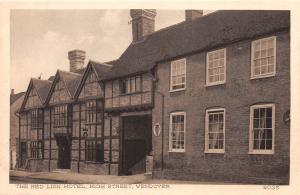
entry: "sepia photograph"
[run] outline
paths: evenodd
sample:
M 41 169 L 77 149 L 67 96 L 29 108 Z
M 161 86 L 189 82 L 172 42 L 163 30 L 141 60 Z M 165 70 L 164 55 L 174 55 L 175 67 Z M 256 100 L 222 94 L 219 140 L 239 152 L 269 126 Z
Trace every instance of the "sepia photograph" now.
M 216 9 L 195 7 L 170 9 L 155 7 L 130 7 L 126 9 L 101 7 L 68 9 L 60 8 L 34 9 L 29 7 L 10 9 L 8 13 L 9 43 L 9 102 L 9 123 L 7 155 L 7 184 L 21 191 L 30 189 L 40 193 L 44 190 L 94 189 L 124 188 L 133 190 L 141 188 L 167 191 L 180 184 L 215 188 L 240 186 L 245 188 L 253 186 L 271 193 L 295 184 L 295 178 L 291 179 L 292 167 L 291 158 L 299 158 L 291 154 L 291 117 L 293 86 L 291 76 L 291 22 L 294 12 L 287 8 L 277 9 L 258 8 Z

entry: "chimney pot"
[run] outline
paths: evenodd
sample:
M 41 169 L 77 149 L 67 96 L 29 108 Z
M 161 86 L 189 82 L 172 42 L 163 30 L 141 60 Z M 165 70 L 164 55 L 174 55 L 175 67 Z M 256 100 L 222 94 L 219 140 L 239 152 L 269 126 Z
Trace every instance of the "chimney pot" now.
M 11 89 L 11 93 L 13 96 L 14 92 L 14 89 Z
M 76 49 L 76 50 L 69 51 L 68 54 L 68 58 L 70 62 L 70 72 L 75 72 L 80 69 L 84 67 L 84 64 L 86 52 L 85 51 Z
M 155 30 L 155 22 L 156 10 L 154 9 L 131 9 L 130 11 L 130 15 L 132 19 L 132 30 L 133 42 L 139 41 L 143 40 L 145 36 L 154 32 Z
M 191 21 L 197 18 L 199 18 L 203 16 L 203 10 L 185 10 L 185 20 L 187 21 Z

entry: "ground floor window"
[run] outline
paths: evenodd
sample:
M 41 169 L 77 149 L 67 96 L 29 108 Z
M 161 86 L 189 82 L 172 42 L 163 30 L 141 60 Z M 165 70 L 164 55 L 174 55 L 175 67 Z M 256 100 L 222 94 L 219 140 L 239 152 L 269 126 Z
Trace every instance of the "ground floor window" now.
M 186 116 L 185 112 L 174 112 L 170 114 L 170 129 L 169 146 L 169 150 L 175 152 L 184 152 L 185 150 L 185 116 Z
M 104 160 L 104 154 L 102 142 L 101 140 L 94 139 L 90 139 L 85 141 L 85 159 L 86 161 L 103 162 Z
M 264 105 L 257 105 L 251 106 L 250 113 L 250 128 L 249 153 L 255 153 L 270 154 L 274 153 L 274 139 L 275 127 L 274 129 L 275 123 L 275 105 L 273 104 L 266 104 Z
M 205 151 L 207 152 L 211 152 L 215 153 L 224 152 L 225 150 L 225 109 L 221 108 L 219 109 L 210 109 L 206 111 L 206 126 L 205 130 L 206 134 L 205 139 Z
M 42 141 L 31 141 L 30 146 L 31 158 L 37 159 L 41 159 L 42 157 Z

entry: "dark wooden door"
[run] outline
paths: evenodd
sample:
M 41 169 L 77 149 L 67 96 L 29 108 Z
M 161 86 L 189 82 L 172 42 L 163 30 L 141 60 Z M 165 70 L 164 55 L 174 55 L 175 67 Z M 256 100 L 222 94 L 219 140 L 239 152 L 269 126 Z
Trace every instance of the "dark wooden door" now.
M 69 141 L 66 136 L 61 136 L 57 138 L 58 142 L 58 168 L 63 169 L 70 169 L 70 146 Z
M 27 149 L 26 142 L 20 142 L 20 155 L 21 153 L 20 160 L 20 167 L 24 166 L 26 162 L 27 154 Z
M 126 174 L 126 175 L 130 174 L 143 173 L 146 171 L 146 166 L 145 159 L 147 154 L 152 148 L 151 131 L 152 121 L 151 116 L 147 115 L 143 115 L 141 116 L 134 116 L 122 117 L 123 123 L 122 147 L 123 145 L 122 152 L 122 174 Z

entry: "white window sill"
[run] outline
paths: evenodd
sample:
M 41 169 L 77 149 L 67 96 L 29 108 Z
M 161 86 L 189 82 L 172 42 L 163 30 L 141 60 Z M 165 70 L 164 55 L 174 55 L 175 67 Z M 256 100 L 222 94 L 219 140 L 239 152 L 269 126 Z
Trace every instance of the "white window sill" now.
M 207 154 L 210 153 L 223 154 L 225 153 L 225 150 L 206 150 L 203 152 Z
M 183 88 L 179 89 L 171 90 L 168 92 L 172 93 L 173 92 L 177 92 L 186 90 L 186 88 Z
M 179 149 L 181 150 L 176 149 L 178 150 L 172 149 L 174 150 L 170 150 L 167 152 L 172 153 L 184 153 L 186 151 L 183 149 Z
M 276 75 L 276 73 L 270 73 L 272 74 L 268 74 L 253 76 L 251 76 L 250 79 L 251 80 L 264 78 L 275 77 Z
M 222 82 L 208 83 L 206 83 L 205 87 L 216 86 L 217 85 L 221 85 L 226 83 L 226 81 L 222 81 Z
M 261 155 L 259 154 L 265 155 L 266 154 L 273 155 L 275 152 L 272 150 L 252 150 L 254 151 L 249 151 L 248 154 L 254 154 L 257 155 L 255 154 Z

